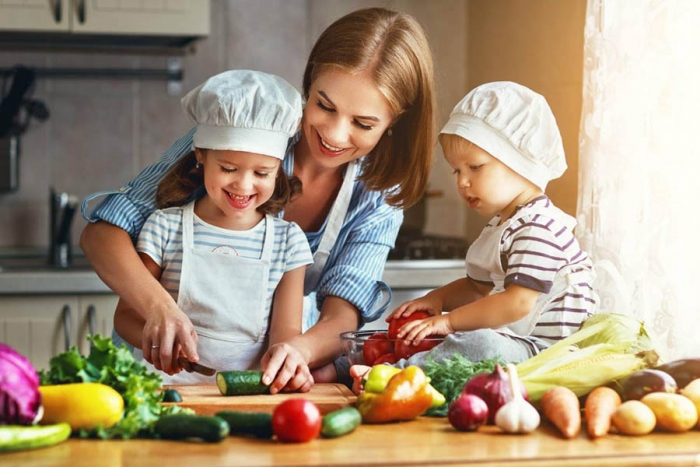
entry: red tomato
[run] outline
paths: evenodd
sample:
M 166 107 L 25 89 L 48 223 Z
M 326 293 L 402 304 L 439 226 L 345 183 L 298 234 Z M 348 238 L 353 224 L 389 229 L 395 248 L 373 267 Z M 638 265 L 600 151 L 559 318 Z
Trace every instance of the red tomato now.
M 378 332 L 373 334 L 364 342 L 363 349 L 363 358 L 366 365 L 372 366 L 380 356 L 393 352 L 393 346 L 389 339 L 387 332 Z
M 395 345 L 395 354 L 398 359 L 404 358 L 406 359 L 416 353 L 426 351 L 431 349 L 440 343 L 441 341 L 434 337 L 419 341 L 418 345 L 413 345 L 408 341 L 397 341 Z
M 397 335 L 402 326 L 407 323 L 414 320 L 419 320 L 429 318 L 430 314 L 426 311 L 419 310 L 415 312 L 408 316 L 403 316 L 397 319 L 392 319 L 389 323 L 388 331 L 388 335 L 390 339 L 397 339 Z
M 377 365 L 385 363 L 392 364 L 396 363 L 398 360 L 397 356 L 393 353 L 388 353 L 381 356 L 374 361 L 373 365 Z
M 322 416 L 317 406 L 312 402 L 306 399 L 300 398 L 293 398 L 285 401 L 276 406 L 272 415 L 272 429 L 278 440 L 285 442 L 307 442 L 317 437 L 321 431 L 322 425 Z

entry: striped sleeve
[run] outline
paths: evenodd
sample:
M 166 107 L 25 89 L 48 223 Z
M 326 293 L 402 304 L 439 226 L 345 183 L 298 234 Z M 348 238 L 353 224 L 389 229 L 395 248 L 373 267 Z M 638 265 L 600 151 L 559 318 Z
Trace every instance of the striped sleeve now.
M 156 209 L 155 196 L 158 185 L 165 174 L 175 162 L 190 152 L 192 148 L 192 139 L 196 128 L 194 128 L 174 143 L 157 162 L 149 166 L 139 173 L 137 177 L 127 183 L 117 191 L 97 193 L 89 196 L 83 203 L 82 212 L 84 218 L 90 222 L 103 220 L 119 227 L 128 232 L 133 239 L 137 238 L 140 231 L 149 215 Z M 87 202 L 101 195 L 108 195 L 92 212 L 88 213 Z
M 570 263 L 572 251 L 577 245 L 571 231 L 556 221 L 538 215 L 533 218 L 527 217 L 520 218 L 517 222 L 504 233 L 503 239 L 504 247 L 502 261 L 505 272 L 504 287 L 515 284 L 546 294 L 550 292 L 556 274 L 561 268 Z
M 306 236 L 300 227 L 295 222 L 289 222 L 287 229 L 287 236 L 286 262 L 284 272 L 288 272 L 303 266 L 305 266 L 313 263 L 313 258 Z
M 165 212 L 161 210 L 156 210 L 149 216 L 140 232 L 137 243 L 136 250 L 140 253 L 146 253 L 159 266 L 163 269 L 166 252 L 170 238 L 172 238 L 174 233 L 173 228 L 177 229 L 180 225 L 174 225 L 173 211 Z

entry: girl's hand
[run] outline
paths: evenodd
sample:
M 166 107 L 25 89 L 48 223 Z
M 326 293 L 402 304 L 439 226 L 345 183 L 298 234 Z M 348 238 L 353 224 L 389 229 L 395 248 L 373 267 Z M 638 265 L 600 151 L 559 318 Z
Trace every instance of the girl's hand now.
M 398 332 L 398 338 L 406 340 L 413 341 L 412 345 L 418 345 L 418 341 L 432 335 L 444 336 L 454 332 L 449 322 L 447 315 L 441 315 L 419 320 L 411 321 L 405 324 Z
M 440 315 L 442 312 L 442 301 L 428 294 L 417 299 L 405 302 L 395 309 L 385 320 L 387 322 L 403 317 L 407 317 L 419 310 L 425 311 L 432 316 Z
M 283 342 L 270 347 L 261 360 L 261 366 L 263 370 L 263 374 L 262 383 L 270 386 L 270 393 L 275 394 L 283 390 L 286 392 L 308 392 L 314 384 L 314 381 L 307 363 L 298 349 L 288 343 Z
M 151 363 L 159 370 L 171 375 L 179 372 L 183 369 L 178 362 L 179 357 L 183 356 L 188 360 L 195 363 L 199 360 L 197 349 L 198 338 L 193 325 L 187 315 L 175 306 L 162 313 L 154 312 L 149 314 L 144 326 L 142 336 L 142 349 L 144 358 Z

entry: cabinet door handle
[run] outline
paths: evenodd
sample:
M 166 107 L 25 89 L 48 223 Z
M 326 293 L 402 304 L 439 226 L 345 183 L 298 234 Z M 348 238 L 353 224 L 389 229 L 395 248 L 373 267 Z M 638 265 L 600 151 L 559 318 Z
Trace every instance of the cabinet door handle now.
M 62 18 L 62 0 L 54 0 L 53 3 L 53 11 L 54 19 L 56 23 L 60 23 Z
M 85 0 L 78 0 L 77 3 L 77 18 L 80 23 L 83 24 L 85 23 L 86 11 L 86 9 Z
M 97 326 L 96 323 L 96 310 L 94 305 L 89 305 L 87 309 L 88 327 L 89 333 L 91 336 L 95 336 Z
M 66 351 L 70 350 L 70 338 L 72 325 L 71 320 L 71 313 L 70 306 L 66 304 L 62 310 L 62 315 L 64 331 L 64 342 Z

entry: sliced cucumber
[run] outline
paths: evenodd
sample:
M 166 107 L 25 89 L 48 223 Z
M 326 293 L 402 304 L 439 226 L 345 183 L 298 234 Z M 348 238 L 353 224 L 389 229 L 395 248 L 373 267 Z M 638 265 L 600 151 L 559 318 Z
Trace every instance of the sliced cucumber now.
M 163 390 L 163 402 L 168 402 L 168 403 L 172 402 L 175 403 L 182 402 L 182 398 L 180 393 L 175 389 L 171 388 L 167 388 Z
M 64 441 L 69 438 L 72 429 L 68 423 L 63 422 L 51 425 L 41 426 L 0 426 L 0 452 L 39 448 L 53 445 Z
M 269 394 L 269 386 L 262 383 L 262 372 L 253 370 L 233 370 L 231 371 L 224 371 L 216 373 L 216 379 L 217 385 L 222 395 L 227 396 L 244 395 Z
M 321 434 L 323 437 L 330 438 L 341 436 L 349 433 L 355 430 L 361 423 L 361 414 L 355 407 L 349 406 L 329 413 L 324 416 L 322 420 L 322 427 Z
M 174 414 L 161 417 L 156 423 L 154 427 L 154 432 L 158 438 L 173 440 L 200 439 L 206 442 L 220 442 L 228 436 L 229 432 L 229 427 L 227 422 L 219 417 L 213 416 L 182 414 Z
M 217 412 L 215 415 L 225 420 L 229 425 L 231 435 L 237 434 L 255 436 L 255 437 L 268 439 L 273 436 L 272 423 L 272 414 L 263 412 L 246 412 L 230 410 Z

